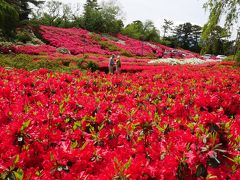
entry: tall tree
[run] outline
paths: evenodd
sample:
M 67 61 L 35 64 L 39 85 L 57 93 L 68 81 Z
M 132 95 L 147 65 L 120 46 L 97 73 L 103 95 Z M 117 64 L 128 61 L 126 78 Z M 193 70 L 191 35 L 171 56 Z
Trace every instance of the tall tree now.
M 206 52 L 217 55 L 218 54 L 226 54 L 227 49 L 225 49 L 227 45 L 228 41 L 226 40 L 228 39 L 230 35 L 228 31 L 226 29 L 219 26 L 215 26 L 215 27 L 211 32 L 208 38 L 208 40 L 203 42 L 203 51 Z
M 102 27 L 103 28 L 101 31 L 101 32 L 112 33 L 119 33 L 123 27 L 122 16 L 121 8 L 118 6 L 116 1 L 112 0 L 113 1 L 104 2 L 104 0 L 100 6 L 101 8 L 100 10 L 103 22 Z
M 140 39 L 140 38 L 143 34 L 143 23 L 139 20 L 135 20 L 137 21 L 134 21 L 126 26 L 122 31 L 122 34 L 126 35 L 135 39 Z
M 18 14 L 15 8 L 3 0 L 0 0 L 0 32 L 2 29 L 2 33 L 5 35 L 10 36 L 13 32 L 14 31 L 18 21 Z
M 48 1 L 41 5 L 37 8 L 31 13 L 31 19 L 32 23 L 37 24 L 41 24 L 53 26 L 64 27 L 83 27 L 83 23 L 78 21 L 81 17 L 82 18 L 79 13 L 80 5 L 81 4 L 76 4 L 72 7 L 68 4 L 63 3 L 59 1 L 53 0 L 49 1 Z
M 159 42 L 160 38 L 159 34 L 159 30 L 155 27 L 153 22 L 149 20 L 145 21 L 144 23 L 138 20 L 136 21 L 134 21 L 126 26 L 122 31 L 122 35 L 123 34 L 133 38 L 143 40 L 157 42 Z
M 142 40 L 148 41 L 159 42 L 160 38 L 160 34 L 159 36 L 160 32 L 159 31 L 155 26 L 153 22 L 154 21 L 148 20 L 143 24 L 143 29 L 144 39 Z
M 104 1 L 100 6 L 97 2 L 97 0 L 87 0 L 85 6 L 84 4 L 83 23 L 84 21 L 83 27 L 88 30 L 91 31 L 103 33 L 119 33 L 123 26 L 122 18 L 120 16 L 121 10 L 116 1 L 110 1 L 106 3 Z
M 180 25 L 176 27 L 176 36 L 178 43 L 179 47 L 186 49 L 189 49 L 190 43 L 190 36 L 192 32 L 192 24 L 190 23 L 183 23 L 185 24 L 180 24 Z
M 163 31 L 164 35 L 163 33 L 163 38 L 167 37 L 166 36 L 166 34 L 170 33 L 168 32 L 172 30 L 172 27 L 174 23 L 173 22 L 173 21 L 165 19 L 164 20 L 164 24 L 162 26 Z
M 20 21 L 27 20 L 30 18 L 28 17 L 32 10 L 29 4 L 31 4 L 35 6 L 37 6 L 43 3 L 45 1 L 41 0 L 42 1 L 36 0 L 5 0 L 6 2 L 15 7 L 18 12 L 19 16 L 19 19 Z
M 201 27 L 197 25 L 193 25 L 192 28 L 192 38 L 193 46 L 191 47 L 191 51 L 197 52 L 199 53 L 201 49 L 199 45 L 202 31 L 202 27 Z
M 236 58 L 237 61 L 240 66 L 240 29 L 239 27 L 237 34 L 237 36 L 235 44 L 235 54 L 234 52 L 235 56 L 234 54 L 234 60 Z
M 62 17 L 60 16 L 65 16 L 65 14 L 63 12 L 63 3 L 58 1 L 52 0 L 53 1 L 49 1 L 44 4 L 37 9 L 37 11 L 32 13 L 33 19 L 37 19 L 40 23 L 41 24 L 53 26 L 55 26 L 59 25 L 59 20 L 58 22 L 56 21 Z
M 240 0 L 207 0 L 207 1 L 204 5 L 204 7 L 205 9 L 210 11 L 210 13 L 208 21 L 204 26 L 203 28 L 202 39 L 203 41 L 207 41 L 209 36 L 211 32 L 217 25 L 221 19 L 221 17 L 225 16 L 225 27 L 228 31 L 233 25 L 233 24 L 237 23 L 240 15 Z M 203 51 L 206 51 L 208 49 L 203 49 Z
M 87 0 L 84 6 L 84 14 L 83 12 L 84 25 L 85 29 L 89 30 L 90 31 L 96 31 L 96 28 L 102 25 L 102 21 L 100 12 L 99 11 L 100 9 L 97 0 Z
M 176 27 L 174 34 L 174 38 L 175 37 L 177 42 L 177 46 L 183 48 L 183 49 L 187 49 L 195 52 L 199 52 L 200 49 L 198 44 L 199 42 L 201 31 L 201 27 L 197 25 L 193 25 L 190 23 L 183 23 L 185 24 L 180 24 L 180 25 Z

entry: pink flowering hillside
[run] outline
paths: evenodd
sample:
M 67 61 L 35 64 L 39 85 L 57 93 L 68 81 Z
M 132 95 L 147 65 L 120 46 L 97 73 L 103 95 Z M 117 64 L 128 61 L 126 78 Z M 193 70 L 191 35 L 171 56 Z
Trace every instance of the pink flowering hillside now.
M 130 38 L 126 36 L 119 34 L 115 37 L 107 37 L 103 35 L 92 33 L 86 30 L 78 28 L 62 28 L 47 26 L 40 26 L 39 31 L 42 37 L 47 43 L 46 45 L 25 45 L 15 46 L 14 50 L 16 53 L 35 54 L 43 54 L 53 55 L 57 53 L 56 48 L 65 48 L 69 50 L 72 55 L 86 54 L 89 53 L 105 55 L 118 54 L 125 56 L 142 56 L 146 58 L 158 58 L 162 57 L 167 58 L 179 58 L 200 57 L 199 54 L 193 53 L 189 51 L 181 50 L 175 50 L 172 48 L 156 43 L 142 41 Z

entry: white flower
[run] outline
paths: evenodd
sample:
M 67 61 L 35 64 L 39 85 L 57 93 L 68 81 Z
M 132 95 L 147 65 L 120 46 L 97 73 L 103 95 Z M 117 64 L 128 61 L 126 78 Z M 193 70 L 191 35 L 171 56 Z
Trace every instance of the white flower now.
M 218 62 L 215 60 L 210 60 L 212 59 L 207 60 L 203 60 L 198 58 L 180 59 L 170 58 L 166 58 L 168 59 L 160 59 L 152 60 L 147 63 L 151 64 L 166 63 L 173 65 L 182 64 L 191 64 L 195 65 L 198 64 L 202 64 L 210 62 Z

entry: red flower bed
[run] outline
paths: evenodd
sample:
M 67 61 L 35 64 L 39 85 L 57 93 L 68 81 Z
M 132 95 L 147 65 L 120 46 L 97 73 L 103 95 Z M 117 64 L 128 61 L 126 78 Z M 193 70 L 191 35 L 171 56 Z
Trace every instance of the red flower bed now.
M 14 52 L 14 48 L 12 46 L 8 47 L 1 47 L 0 45 L 0 53 L 6 54 L 10 54 L 8 53 Z
M 98 72 L 94 73 L 83 73 L 76 71 L 70 74 L 54 73 L 44 69 L 32 72 L 0 68 L 0 119 L 0 179 L 110 179 L 114 178 L 129 179 L 238 179 L 240 175 L 240 165 L 239 161 L 240 149 L 240 86 L 240 69 L 229 66 L 172 66 L 164 65 L 138 73 L 126 73 L 115 75 L 110 75 Z
M 72 54 L 77 55 L 75 54 L 86 53 L 107 54 L 111 54 L 110 52 L 105 50 L 101 49 L 101 47 L 96 41 L 92 39 L 89 32 L 85 30 L 81 29 L 73 28 L 65 29 L 67 28 L 61 28 L 46 26 L 41 26 L 40 29 L 43 38 L 49 42 L 52 46 L 57 47 L 64 47 L 71 51 Z
M 122 56 L 121 59 L 122 65 L 123 63 L 123 68 L 126 66 L 124 65 L 140 66 L 146 66 L 150 65 L 147 63 L 152 59 L 140 59 L 132 57 L 126 57 Z M 109 56 L 99 55 L 90 54 L 86 59 L 86 60 L 90 60 L 95 62 L 99 64 L 100 66 L 104 66 L 108 67 Z
M 34 55 L 38 55 L 41 54 L 46 53 L 50 55 L 56 53 L 56 48 L 52 46 L 46 45 L 35 45 L 37 46 L 29 45 L 26 45 L 22 46 L 15 46 L 14 48 L 14 52 L 17 53 L 22 53 Z
M 125 50 L 135 55 L 142 56 L 154 56 L 154 48 L 153 48 L 150 46 L 141 41 L 124 36 L 118 33 L 117 38 L 123 42 L 125 43 L 123 44 L 115 42 L 112 42 L 120 48 Z

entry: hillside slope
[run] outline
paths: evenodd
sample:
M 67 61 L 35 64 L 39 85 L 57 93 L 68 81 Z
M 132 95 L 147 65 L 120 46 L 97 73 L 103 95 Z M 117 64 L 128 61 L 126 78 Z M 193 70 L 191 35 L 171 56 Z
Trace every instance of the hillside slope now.
M 72 55 L 77 55 L 87 53 L 101 54 L 104 55 L 117 54 L 130 57 L 139 56 L 147 58 L 169 58 L 171 57 L 176 58 L 195 57 L 199 57 L 199 54 L 193 53 L 189 51 L 183 50 L 177 50 L 160 44 L 149 42 L 144 42 L 134 39 L 118 34 L 114 37 L 109 35 L 102 35 L 94 33 L 78 28 L 61 28 L 46 26 L 40 26 L 39 31 L 43 39 L 49 43 L 45 45 L 33 46 L 29 45 L 19 46 L 16 47 L 16 52 L 20 53 L 35 54 L 47 53 L 48 54 L 53 54 L 56 52 L 56 48 L 65 48 L 69 50 Z

